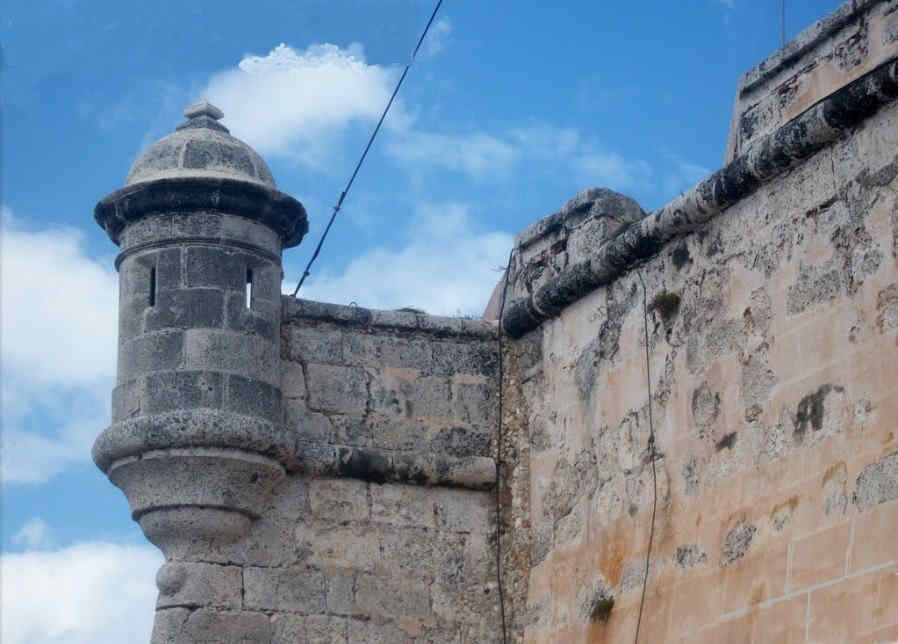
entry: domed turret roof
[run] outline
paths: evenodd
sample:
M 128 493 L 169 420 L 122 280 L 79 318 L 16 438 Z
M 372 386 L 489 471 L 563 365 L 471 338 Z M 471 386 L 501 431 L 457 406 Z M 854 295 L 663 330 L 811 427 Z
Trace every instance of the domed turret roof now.
M 147 148 L 133 164 L 125 182 L 126 186 L 167 178 L 186 177 L 211 177 L 233 179 L 259 184 L 272 188 L 276 187 L 275 181 L 265 161 L 248 145 L 230 135 L 228 129 L 218 122 L 223 116 L 221 110 L 203 100 L 187 108 L 183 113 L 188 120 L 177 127 L 176 131 L 166 136 Z

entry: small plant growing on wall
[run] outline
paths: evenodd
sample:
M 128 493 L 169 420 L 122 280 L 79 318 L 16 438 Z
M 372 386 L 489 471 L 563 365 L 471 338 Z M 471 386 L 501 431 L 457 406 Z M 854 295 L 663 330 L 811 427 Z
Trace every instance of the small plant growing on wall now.
M 614 598 L 600 594 L 595 601 L 590 614 L 590 620 L 594 622 L 607 622 L 610 617 L 614 604 Z
M 649 311 L 658 311 L 665 324 L 669 324 L 673 318 L 679 311 L 681 301 L 681 297 L 677 294 L 663 290 L 654 296 L 648 308 Z

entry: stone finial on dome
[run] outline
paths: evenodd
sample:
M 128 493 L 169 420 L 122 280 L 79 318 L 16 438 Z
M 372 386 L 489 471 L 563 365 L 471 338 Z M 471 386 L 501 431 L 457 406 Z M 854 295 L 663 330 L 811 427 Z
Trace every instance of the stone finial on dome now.
M 224 115 L 220 109 L 205 100 L 203 100 L 192 104 L 185 109 L 183 114 L 189 120 L 177 126 L 177 130 L 196 128 L 204 128 L 218 130 L 229 134 L 229 130 L 218 122 Z
M 216 120 L 221 119 L 224 115 L 220 109 L 205 100 L 202 100 L 187 107 L 183 113 L 188 119 L 204 115 L 206 115 Z

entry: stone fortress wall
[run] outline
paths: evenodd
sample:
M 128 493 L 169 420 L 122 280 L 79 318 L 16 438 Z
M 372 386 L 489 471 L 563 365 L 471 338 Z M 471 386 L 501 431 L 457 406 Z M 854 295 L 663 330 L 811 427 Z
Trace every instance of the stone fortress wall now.
M 281 249 L 298 244 L 306 229 L 303 206 L 278 191 L 264 161 L 217 123 L 221 113 L 207 104 L 188 110 L 188 122 L 144 153 L 123 188 L 99 203 L 96 217 L 122 249 L 119 381 L 113 397 L 113 424 L 96 440 L 94 460 L 129 497 L 134 518 L 164 553 L 153 642 L 329 642 L 502 642 L 496 550 L 499 545 L 509 642 L 615 642 L 635 639 L 650 534 L 652 546 L 639 641 L 892 641 L 898 637 L 898 143 L 898 2 L 865 0 L 846 3 L 741 79 L 725 167 L 656 212 L 645 214 L 634 200 L 607 190 L 588 190 L 517 236 L 504 302 L 502 281 L 482 321 L 311 302 L 277 295 Z
M 483 321 L 431 317 L 408 312 L 377 311 L 285 298 L 281 336 L 281 377 L 285 430 L 297 437 L 297 467 L 272 491 L 272 497 L 243 539 L 220 546 L 206 544 L 170 566 L 203 581 L 160 593 L 154 642 L 211 641 L 292 642 L 488 642 L 497 640 L 494 516 L 492 439 L 496 420 L 496 358 L 495 327 Z
M 820 25 L 742 79 L 735 121 L 739 152 L 725 168 L 670 204 L 627 227 L 634 205 L 600 190 L 586 193 L 518 237 L 513 276 L 514 299 L 503 323 L 513 336 L 517 362 L 508 390 L 523 411 L 507 418 L 519 453 L 526 454 L 526 480 L 509 483 L 529 504 L 530 532 L 517 538 L 530 556 L 527 597 L 516 606 L 526 643 L 634 641 L 653 511 L 653 460 L 657 479 L 656 516 L 640 642 L 882 642 L 898 640 L 898 306 L 898 105 L 898 67 L 895 62 L 898 7 L 893 1 L 847 4 Z M 803 104 L 799 117 L 776 122 L 771 109 L 755 133 L 744 126 L 773 102 L 785 115 L 793 101 Z M 755 92 L 767 66 L 765 94 L 746 106 L 746 85 Z M 650 412 L 655 436 L 654 456 L 649 446 Z M 596 247 L 595 236 L 611 233 L 610 240 Z

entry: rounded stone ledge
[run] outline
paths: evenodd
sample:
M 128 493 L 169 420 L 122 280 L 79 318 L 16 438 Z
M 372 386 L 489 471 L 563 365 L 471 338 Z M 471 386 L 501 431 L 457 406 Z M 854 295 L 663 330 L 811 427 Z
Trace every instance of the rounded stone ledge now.
M 138 521 L 146 538 L 155 545 L 170 559 L 178 559 L 198 542 L 213 542 L 217 544 L 233 543 L 247 534 L 253 519 L 245 514 L 221 508 L 209 508 L 197 506 L 175 506 L 156 509 L 143 514 Z
M 92 458 L 100 469 L 108 473 L 114 462 L 139 455 L 154 450 L 185 448 L 209 448 L 232 449 L 250 452 L 273 459 L 289 471 L 298 468 L 296 436 L 279 425 L 256 418 L 216 409 L 202 408 L 190 410 L 181 410 L 138 417 L 113 423 L 98 436 L 92 448 Z
M 147 451 L 137 456 L 120 459 L 111 464 L 107 474 L 112 483 L 124 491 L 129 501 L 133 519 L 138 520 L 146 513 L 166 507 L 188 506 L 220 509 L 243 514 L 254 519 L 259 517 L 258 511 L 270 492 L 285 476 L 285 469 L 276 461 L 251 452 L 237 450 L 206 448 L 183 448 Z
M 284 249 L 298 245 L 308 230 L 307 212 L 299 201 L 269 186 L 230 178 L 189 176 L 164 178 L 127 186 L 108 195 L 98 202 L 94 211 L 95 220 L 107 233 L 114 243 L 119 244 L 121 232 L 127 225 L 148 215 L 175 213 L 183 214 L 214 211 L 259 221 L 273 229 L 280 235 Z

